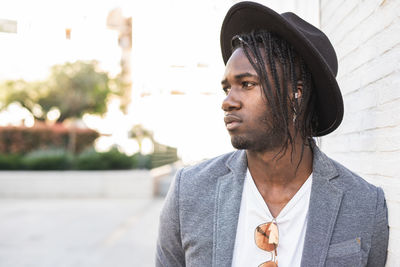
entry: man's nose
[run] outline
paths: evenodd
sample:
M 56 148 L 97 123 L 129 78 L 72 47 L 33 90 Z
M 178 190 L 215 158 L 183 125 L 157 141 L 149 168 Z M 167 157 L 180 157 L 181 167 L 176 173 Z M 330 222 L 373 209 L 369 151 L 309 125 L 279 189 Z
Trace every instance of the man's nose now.
M 221 108 L 226 112 L 241 108 L 241 102 L 237 95 L 238 94 L 231 89 L 224 100 L 223 100 Z

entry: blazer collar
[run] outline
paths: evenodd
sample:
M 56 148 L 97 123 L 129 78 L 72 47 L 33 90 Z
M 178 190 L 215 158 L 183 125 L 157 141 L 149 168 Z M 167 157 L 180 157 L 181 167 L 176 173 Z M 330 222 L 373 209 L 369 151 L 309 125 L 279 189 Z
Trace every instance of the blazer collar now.
M 247 167 L 247 158 L 244 150 L 238 150 L 233 153 L 231 157 L 227 160 L 226 165 L 231 171 L 218 179 L 215 211 L 213 245 L 213 266 L 218 267 L 226 267 L 231 266 L 235 242 L 238 219 L 240 211 L 241 198 L 243 189 L 243 183 L 245 178 Z
M 331 159 L 330 159 L 323 153 L 319 149 L 313 141 L 312 145 L 313 155 L 313 176 L 312 185 L 308 215 L 308 220 L 303 251 L 301 266 L 307 267 L 324 266 L 334 226 L 342 199 L 343 194 L 342 190 L 332 184 L 331 180 L 338 177 L 338 172 Z
M 338 173 L 336 168 L 333 164 L 332 160 L 329 158 L 319 149 L 314 140 L 311 140 L 311 146 L 313 153 L 313 176 L 316 176 L 315 175 L 320 179 L 326 180 L 330 180 L 338 176 Z

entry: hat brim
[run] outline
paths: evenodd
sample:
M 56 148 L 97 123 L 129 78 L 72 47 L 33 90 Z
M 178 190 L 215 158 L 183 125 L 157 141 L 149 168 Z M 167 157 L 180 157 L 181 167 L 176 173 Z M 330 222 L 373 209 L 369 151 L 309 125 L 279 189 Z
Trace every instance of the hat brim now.
M 221 29 L 220 42 L 224 63 L 226 64 L 232 54 L 231 39 L 238 34 L 249 33 L 254 30 L 267 30 L 275 33 L 290 43 L 294 48 L 303 58 L 312 74 L 317 101 L 316 102 L 316 110 L 318 117 L 318 125 L 314 136 L 322 136 L 330 133 L 336 129 L 340 124 L 343 118 L 343 101 L 341 93 L 334 74 L 324 59 L 313 45 L 311 41 L 307 39 L 303 33 L 291 24 L 283 17 L 271 9 L 257 3 L 249 2 L 242 2 L 233 6 L 226 15 Z

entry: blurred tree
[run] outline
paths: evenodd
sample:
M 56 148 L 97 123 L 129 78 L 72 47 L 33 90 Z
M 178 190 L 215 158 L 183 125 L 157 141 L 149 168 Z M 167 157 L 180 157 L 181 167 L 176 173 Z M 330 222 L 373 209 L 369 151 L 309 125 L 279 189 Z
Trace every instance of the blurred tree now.
M 43 110 L 37 102 L 41 95 L 45 94 L 46 89 L 42 82 L 28 82 L 21 80 L 13 80 L 7 81 L 0 85 L 0 90 L 1 94 L 0 97 L 2 103 L 1 108 L 2 109 L 6 108 L 9 104 L 16 102 L 20 104 L 23 107 L 30 111 L 36 120 L 45 121 L 45 114 L 43 114 Z
M 109 85 L 110 79 L 107 73 L 99 70 L 97 61 L 84 62 L 79 60 L 73 63 L 66 63 L 62 65 L 57 65 L 52 67 L 50 76 L 47 80 L 39 82 L 27 82 L 22 80 L 8 81 L 2 84 L 0 88 L 2 92 L 3 103 L 2 108 L 3 108 L 14 102 L 17 102 L 30 111 L 36 120 L 45 121 L 50 110 L 58 109 L 59 115 L 56 122 L 62 122 L 66 119 L 71 118 L 80 118 L 86 113 L 99 114 L 103 114 L 107 111 L 106 100 L 110 93 L 114 93 L 118 94 L 118 85 L 112 91 Z
M 139 148 L 139 152 L 142 153 L 142 144 L 144 139 L 147 138 L 149 138 L 154 144 L 153 132 L 144 128 L 141 124 L 136 124 L 138 125 L 134 125 L 130 131 L 129 134 L 130 137 L 136 139 L 138 143 Z

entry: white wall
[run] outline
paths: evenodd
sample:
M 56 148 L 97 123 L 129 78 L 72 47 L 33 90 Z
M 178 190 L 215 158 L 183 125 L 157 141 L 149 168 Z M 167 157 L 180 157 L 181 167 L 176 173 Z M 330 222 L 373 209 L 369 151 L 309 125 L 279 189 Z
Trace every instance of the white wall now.
M 394 0 L 340 0 L 336 1 L 320 0 L 320 27 L 332 41 L 337 53 L 339 61 L 339 72 L 337 77 L 344 98 L 345 112 L 344 119 L 338 130 L 322 139 L 322 147 L 323 151 L 372 183 L 384 189 L 389 210 L 390 239 L 387 266 L 393 267 L 400 266 L 400 204 L 400 75 L 400 1 Z

